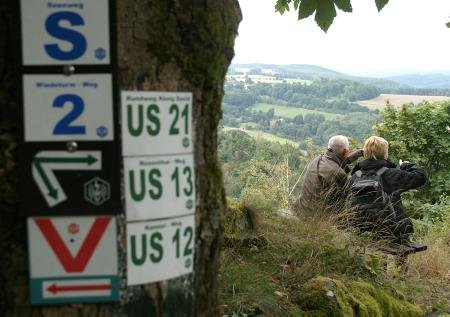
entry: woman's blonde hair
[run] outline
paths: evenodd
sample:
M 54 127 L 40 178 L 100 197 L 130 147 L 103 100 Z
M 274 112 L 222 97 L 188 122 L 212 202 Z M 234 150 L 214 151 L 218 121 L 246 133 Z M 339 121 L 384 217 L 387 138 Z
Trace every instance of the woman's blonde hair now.
M 376 136 L 371 136 L 365 141 L 363 149 L 365 159 L 385 159 L 385 161 L 388 157 L 388 149 L 389 143 L 384 138 Z

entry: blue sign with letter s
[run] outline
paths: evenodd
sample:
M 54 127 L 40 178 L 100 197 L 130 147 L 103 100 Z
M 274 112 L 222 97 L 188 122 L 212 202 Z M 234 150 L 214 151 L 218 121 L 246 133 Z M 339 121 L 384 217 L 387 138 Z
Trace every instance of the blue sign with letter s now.
M 72 26 L 82 26 L 86 24 L 83 19 L 79 14 L 68 11 L 62 11 L 60 12 L 56 12 L 48 16 L 45 22 L 46 31 L 52 36 L 58 39 L 72 43 L 72 49 L 68 51 L 65 51 L 60 48 L 58 44 L 53 43 L 44 45 L 45 50 L 49 56 L 55 59 L 65 61 L 74 60 L 81 57 L 86 52 L 87 46 L 86 38 L 79 32 L 72 29 L 66 28 L 59 24 L 63 21 L 67 21 Z

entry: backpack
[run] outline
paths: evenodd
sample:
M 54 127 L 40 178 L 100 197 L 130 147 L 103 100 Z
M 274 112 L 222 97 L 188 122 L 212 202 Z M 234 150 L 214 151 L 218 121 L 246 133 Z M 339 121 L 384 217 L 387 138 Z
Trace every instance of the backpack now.
M 349 191 L 349 210 L 355 214 L 356 219 L 361 225 L 367 229 L 376 227 L 391 218 L 395 213 L 390 197 L 383 189 L 382 179 L 381 176 L 388 168 L 383 166 L 381 169 L 364 172 L 357 170 L 353 176 Z

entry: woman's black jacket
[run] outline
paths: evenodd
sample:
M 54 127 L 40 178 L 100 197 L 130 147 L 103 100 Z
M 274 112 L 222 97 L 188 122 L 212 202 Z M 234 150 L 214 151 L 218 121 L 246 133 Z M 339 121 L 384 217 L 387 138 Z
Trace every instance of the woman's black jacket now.
M 403 163 L 398 169 L 395 164 L 387 160 L 381 160 L 367 159 L 356 164 L 352 171 L 352 176 L 357 170 L 361 170 L 364 173 L 370 170 L 376 171 L 384 166 L 388 168 L 381 176 L 384 190 L 386 193 L 390 195 L 394 208 L 398 216 L 402 217 L 406 217 L 400 195 L 402 192 L 422 186 L 426 183 L 427 179 L 426 175 L 422 169 L 417 165 L 407 162 Z

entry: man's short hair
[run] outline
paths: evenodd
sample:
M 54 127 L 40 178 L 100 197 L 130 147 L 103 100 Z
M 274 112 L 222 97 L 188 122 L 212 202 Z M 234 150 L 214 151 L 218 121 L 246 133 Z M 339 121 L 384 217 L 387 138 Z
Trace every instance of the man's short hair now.
M 388 157 L 388 148 L 389 144 L 388 141 L 381 137 L 375 136 L 371 136 L 365 141 L 363 149 L 365 159 L 385 159 L 385 161 Z
M 332 137 L 331 137 L 328 142 L 328 149 L 330 149 L 335 153 L 339 155 L 343 154 L 344 149 L 349 149 L 349 142 L 347 137 L 342 135 L 337 135 Z

